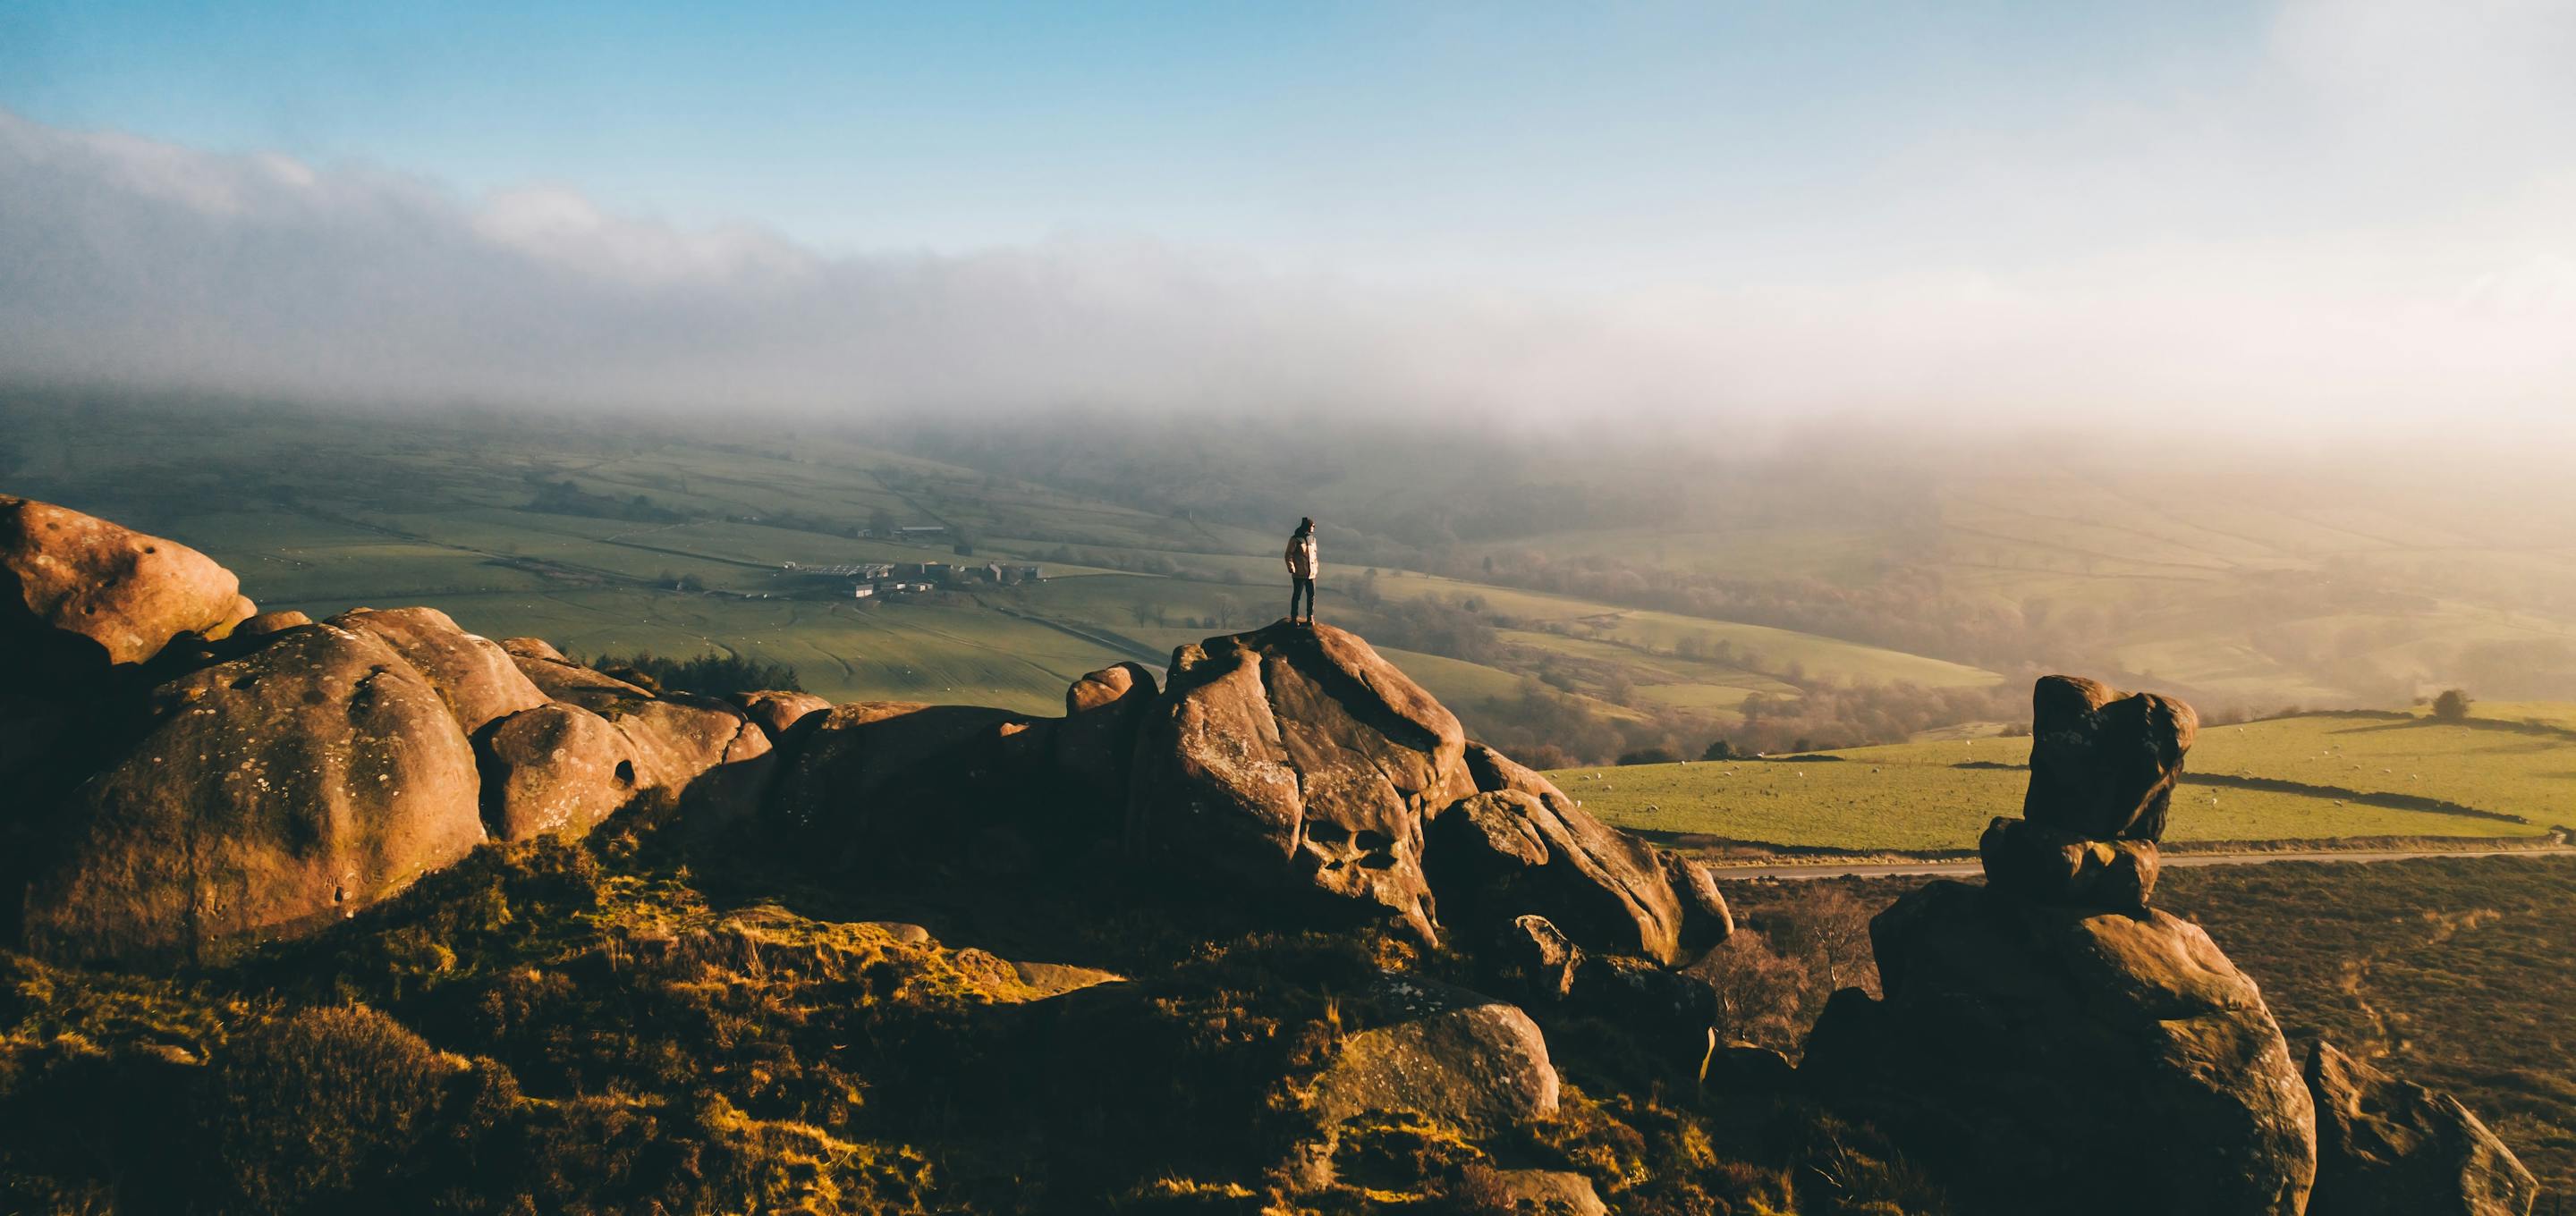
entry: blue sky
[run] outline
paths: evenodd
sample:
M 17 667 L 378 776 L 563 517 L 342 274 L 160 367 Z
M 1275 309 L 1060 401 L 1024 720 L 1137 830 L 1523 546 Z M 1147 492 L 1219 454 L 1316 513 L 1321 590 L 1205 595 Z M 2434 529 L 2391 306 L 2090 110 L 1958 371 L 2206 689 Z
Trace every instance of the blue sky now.
M 2247 5 L 1882 4 L 916 4 L 870 5 L 97 4 L 19 0 L 0 21 L 0 105 L 54 126 L 117 129 L 216 151 L 280 151 L 321 164 L 373 163 L 425 174 L 474 192 L 540 182 L 570 186 L 612 208 L 691 223 L 749 219 L 829 249 L 970 248 L 1071 232 L 1143 236 L 1288 255 L 1570 268 L 1633 265 L 1645 255 L 1760 257 L 1760 238 L 1867 220 L 1909 192 L 1940 189 L 1918 159 L 1964 135 L 2016 156 L 2137 107 L 2161 111 L 2244 86 L 2258 70 L 2265 13 Z
M 1621 409 L 1717 423 L 1847 414 L 2304 426 L 2576 415 L 2576 39 L 2576 7 L 2561 0 L 2251 0 L 2241 3 L 974 4 L 119 4 L 18 0 L 0 7 L 0 369 L 311 392 L 689 402 L 713 393 L 796 410 L 913 404 L 1393 407 L 1567 419 Z

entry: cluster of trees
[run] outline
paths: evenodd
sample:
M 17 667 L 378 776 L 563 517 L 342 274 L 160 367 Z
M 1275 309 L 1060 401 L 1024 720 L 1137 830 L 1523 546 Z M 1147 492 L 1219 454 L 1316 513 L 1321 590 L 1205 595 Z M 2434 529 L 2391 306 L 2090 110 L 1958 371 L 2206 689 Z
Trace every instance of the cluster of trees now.
M 627 655 L 604 653 L 586 661 L 576 654 L 574 661 L 659 691 L 677 691 L 719 696 L 730 693 L 766 690 L 802 691 L 793 666 L 764 662 L 734 654 L 705 654 L 684 658 L 660 656 L 643 649 Z

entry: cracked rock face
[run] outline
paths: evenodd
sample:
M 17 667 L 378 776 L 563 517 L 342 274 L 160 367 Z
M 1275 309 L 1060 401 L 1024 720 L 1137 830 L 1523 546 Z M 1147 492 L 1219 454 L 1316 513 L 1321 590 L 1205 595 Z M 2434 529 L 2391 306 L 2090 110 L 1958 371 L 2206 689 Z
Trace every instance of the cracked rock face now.
M 473 750 L 434 686 L 383 641 L 325 624 L 288 629 L 254 652 L 177 678 L 151 693 L 154 723 L 141 739 L 73 793 L 60 814 L 66 837 L 38 871 L 27 894 L 25 930 L 34 949 L 59 958 L 205 958 L 316 927 L 392 896 L 426 873 L 457 861 L 484 839 Z
M 1166 695 L 1148 711 L 1138 737 L 1126 833 L 1129 849 L 1145 857 L 1179 857 L 1217 883 L 1240 883 L 1274 893 L 1312 892 L 1387 907 L 1426 941 L 1437 941 L 1437 916 L 1421 864 L 1425 818 L 1478 791 L 1467 766 L 1464 733 L 1453 715 L 1357 637 L 1333 627 L 1280 624 L 1254 632 L 1209 640 L 1176 651 Z

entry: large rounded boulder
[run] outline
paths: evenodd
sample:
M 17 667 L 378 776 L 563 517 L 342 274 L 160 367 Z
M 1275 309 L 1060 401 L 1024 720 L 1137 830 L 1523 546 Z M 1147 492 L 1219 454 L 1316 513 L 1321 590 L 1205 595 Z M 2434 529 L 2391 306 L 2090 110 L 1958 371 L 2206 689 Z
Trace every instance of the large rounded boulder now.
M 1982 1211 L 2299 1216 L 2318 1168 L 2315 1116 L 2308 1089 L 2254 983 L 2234 967 L 2198 926 L 2159 911 L 2110 911 L 2040 905 L 1968 885 L 1938 880 L 1900 899 L 1871 923 L 1885 1000 L 1848 988 L 1833 997 L 1810 1037 L 1800 1075 L 1833 1102 L 1905 1138 L 1914 1157 Z
M 1425 817 L 1479 791 L 1466 765 L 1466 740 L 1456 717 L 1359 638 L 1334 627 L 1282 624 L 1182 647 L 1175 654 L 1166 692 L 1144 715 L 1133 765 L 1126 832 L 1130 852 L 1150 860 L 1167 860 L 1193 880 L 1294 896 L 1316 894 L 1389 909 L 1424 940 L 1438 940 L 1436 910 L 1422 867 Z
M 1480 792 L 1438 813 L 1429 830 L 1428 873 L 1445 919 L 1454 926 L 1471 922 L 1488 938 L 1528 913 L 1541 916 L 1586 949 L 1641 954 L 1669 966 L 1721 939 L 1732 929 L 1725 902 L 1702 866 L 1598 822 L 1543 776 L 1480 744 L 1470 744 L 1465 758 Z
M 549 697 L 528 679 L 496 642 L 463 631 L 447 614 L 425 606 L 388 610 L 359 609 L 331 619 L 332 624 L 382 640 L 431 682 L 462 728 L 470 737 L 501 718 L 546 704 Z
M 582 835 L 630 803 L 642 787 L 634 747 L 625 734 L 600 716 L 578 706 L 555 701 L 503 717 L 478 743 L 482 762 L 484 814 L 488 830 L 498 839 L 515 843 L 548 834 Z
M 75 959 L 210 958 L 256 942 L 307 932 L 397 893 L 423 874 L 458 860 L 483 839 L 474 753 L 435 687 L 383 641 L 326 624 L 287 629 L 253 652 L 177 678 L 151 692 L 151 725 L 134 744 L 72 793 L 58 817 L 61 837 L 34 877 L 26 896 L 24 932 L 35 950 Z
M 194 549 L 59 506 L 0 495 L 0 661 L 0 679 L 29 673 L 50 677 L 145 662 L 183 633 L 217 637 L 255 613 L 231 572 Z

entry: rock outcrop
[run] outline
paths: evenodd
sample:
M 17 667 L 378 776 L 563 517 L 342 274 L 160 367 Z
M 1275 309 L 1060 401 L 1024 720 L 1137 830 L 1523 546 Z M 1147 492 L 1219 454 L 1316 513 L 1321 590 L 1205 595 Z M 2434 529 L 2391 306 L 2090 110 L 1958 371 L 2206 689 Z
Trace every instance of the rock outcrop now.
M 1065 715 L 1053 734 L 1054 761 L 1067 783 L 1112 812 L 1124 811 L 1140 725 L 1160 694 L 1154 675 L 1140 664 L 1128 662 L 1090 673 L 1067 688 Z
M 2539 1188 L 2532 1174 L 2484 1124 L 2453 1097 L 2389 1076 L 2321 1041 L 2312 1047 L 2303 1073 L 2316 1107 L 2318 1170 L 2308 1214 L 2316 1216 L 2530 1216 Z
M 0 656 L 11 658 L 0 677 L 54 680 L 90 678 L 110 666 L 143 663 L 184 633 L 218 638 L 256 613 L 232 573 L 194 549 L 56 505 L 0 495 Z
M 2068 1203 L 2094 1213 L 2298 1214 L 2317 1170 L 2313 1109 L 2284 1039 L 2255 986 L 2225 958 L 2199 927 L 2159 911 L 2132 913 L 2043 906 L 1958 883 L 1939 880 L 1899 900 L 1871 924 L 1885 1000 L 1848 990 L 1836 994 L 1810 1036 L 1801 1075 L 1840 1103 L 1874 1117 L 1961 1190 L 2006 1211 L 2058 1211 Z
M 398 892 L 424 873 L 455 862 L 483 839 L 473 751 L 434 686 L 383 641 L 327 624 L 289 628 L 249 654 L 177 678 L 150 693 L 152 724 L 142 737 L 76 791 L 59 814 L 66 839 L 34 878 L 26 898 L 25 934 L 39 952 L 66 958 L 205 958 L 328 923 Z
M 1423 826 L 1429 815 L 1479 791 L 1465 765 L 1465 736 L 1454 715 L 1355 636 L 1331 627 L 1282 624 L 1182 647 L 1175 654 L 1165 696 L 1144 716 L 1130 795 L 1127 841 L 1135 855 L 1185 864 L 1201 880 L 1278 893 L 1312 892 L 1389 908 L 1426 941 L 1438 940 L 1436 911 L 1422 868 Z
M 2149 908 L 2164 810 L 2195 720 L 2188 706 L 2146 693 L 2125 697 L 2093 681 L 2044 677 L 2036 690 L 2034 763 L 2025 819 L 1997 819 L 1981 841 L 1989 882 L 1982 888 L 1940 880 L 1901 898 L 1870 925 L 1884 1000 L 1850 989 L 1835 994 L 1811 1035 L 1800 1076 L 1833 1100 L 1907 1136 L 1916 1156 L 1977 1202 L 1998 1210 L 2296 1215 L 2304 1209 L 2318 1166 L 2314 1108 L 2261 993 L 2196 925 Z

